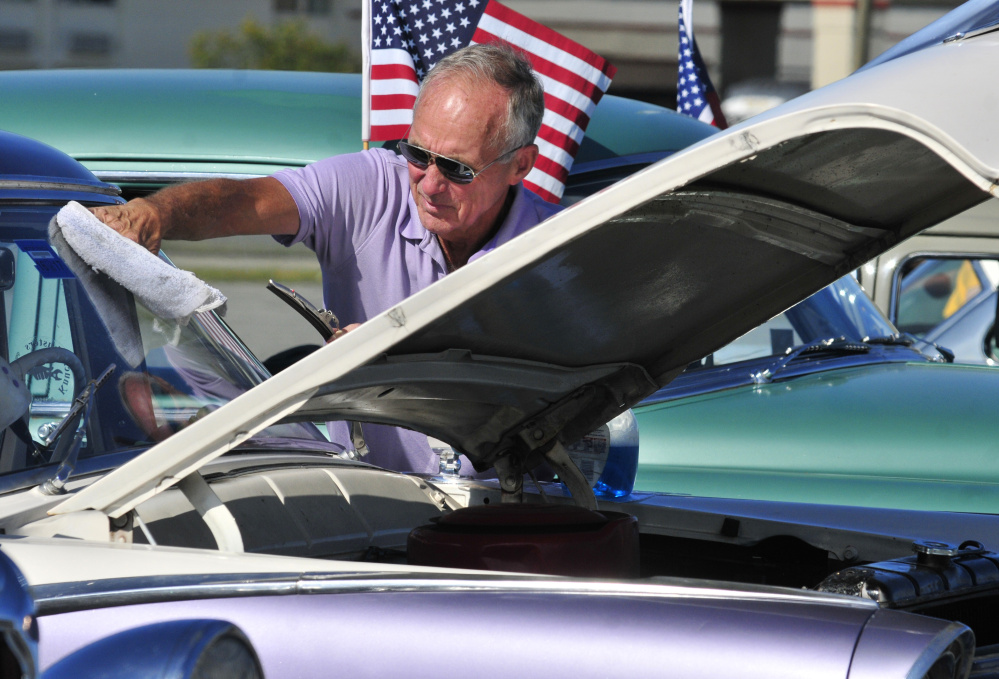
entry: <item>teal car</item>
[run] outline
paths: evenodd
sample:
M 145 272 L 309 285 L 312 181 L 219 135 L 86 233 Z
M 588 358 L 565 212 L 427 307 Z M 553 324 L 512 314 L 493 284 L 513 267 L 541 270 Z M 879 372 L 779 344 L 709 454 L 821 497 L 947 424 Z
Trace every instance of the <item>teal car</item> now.
M 67 70 L 0 71 L 0 128 L 44 142 L 67 153 L 104 181 L 118 185 L 127 200 L 174 183 L 220 177 L 237 179 L 263 176 L 288 167 L 300 167 L 333 155 L 361 151 L 361 77 L 355 74 L 228 70 Z M 275 370 L 304 355 L 302 347 L 315 348 L 320 336 L 264 289 L 269 278 L 294 286 L 314 303 L 321 305 L 321 283 L 315 257 L 302 246 L 279 248 L 268 237 L 247 237 L 207 243 L 172 242 L 167 250 L 176 263 L 224 290 L 231 301 L 227 318 L 245 340 Z M 597 106 L 579 150 L 562 201 L 569 205 L 660 159 L 714 134 L 716 128 L 665 108 L 607 94 Z M 279 337 L 267 331 L 271 326 L 284 329 Z
M 105 181 L 120 185 L 126 199 L 174 182 L 223 176 L 237 178 L 267 175 L 286 167 L 302 166 L 330 156 L 361 150 L 361 77 L 355 74 L 222 70 L 121 70 L 0 71 L 0 129 L 37 139 L 64 151 Z M 564 199 L 568 204 L 714 133 L 715 128 L 665 108 L 607 94 L 596 108 L 579 149 Z
M 922 343 L 897 331 L 849 275 L 700 361 L 634 408 L 640 434 L 640 454 L 636 489 L 689 495 L 858 506 L 994 513 L 999 485 L 997 422 L 993 410 L 999 396 L 999 381 L 990 367 L 950 363 L 946 350 Z

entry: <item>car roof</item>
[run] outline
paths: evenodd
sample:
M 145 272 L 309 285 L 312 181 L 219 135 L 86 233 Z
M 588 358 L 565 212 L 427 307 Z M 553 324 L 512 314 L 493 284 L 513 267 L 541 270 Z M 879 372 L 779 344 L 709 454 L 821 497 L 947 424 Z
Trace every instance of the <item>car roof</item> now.
M 302 166 L 330 156 L 361 150 L 361 77 L 357 74 L 232 70 L 79 69 L 0 72 L 0 127 L 51 144 L 77 159 L 103 179 L 117 183 L 141 182 L 143 172 L 151 184 L 164 183 L 148 175 L 158 173 L 166 180 L 177 174 L 265 175 L 287 166 Z M 577 170 L 598 169 L 601 163 L 623 156 L 637 156 L 653 161 L 715 133 L 712 127 L 669 109 L 607 94 L 597 107 L 576 158 Z

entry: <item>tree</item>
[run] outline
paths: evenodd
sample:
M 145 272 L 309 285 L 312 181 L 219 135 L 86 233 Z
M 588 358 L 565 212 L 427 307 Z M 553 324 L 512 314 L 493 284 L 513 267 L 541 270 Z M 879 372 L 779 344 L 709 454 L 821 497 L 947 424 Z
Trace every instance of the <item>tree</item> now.
M 269 29 L 248 16 L 242 23 L 236 35 L 227 30 L 198 32 L 192 39 L 189 50 L 193 65 L 198 68 L 223 68 L 339 72 L 360 72 L 361 58 L 344 44 L 331 44 L 309 32 L 305 22 L 300 20 L 283 22 Z

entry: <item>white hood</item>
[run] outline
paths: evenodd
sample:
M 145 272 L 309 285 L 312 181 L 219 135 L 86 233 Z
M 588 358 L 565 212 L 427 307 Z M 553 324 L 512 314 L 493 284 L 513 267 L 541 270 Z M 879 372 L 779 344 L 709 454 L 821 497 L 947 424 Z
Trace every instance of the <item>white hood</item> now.
M 999 61 L 999 34 L 989 34 L 926 49 L 855 75 L 703 141 L 578 204 L 377 317 L 180 432 L 56 507 L 56 513 L 92 508 L 118 516 L 278 419 L 356 419 L 409 426 L 454 444 L 482 470 L 504 455 L 523 456 L 556 440 L 571 442 L 662 386 L 687 365 L 737 337 L 907 237 L 988 198 L 999 175 L 999 139 L 993 121 L 999 94 L 991 66 Z

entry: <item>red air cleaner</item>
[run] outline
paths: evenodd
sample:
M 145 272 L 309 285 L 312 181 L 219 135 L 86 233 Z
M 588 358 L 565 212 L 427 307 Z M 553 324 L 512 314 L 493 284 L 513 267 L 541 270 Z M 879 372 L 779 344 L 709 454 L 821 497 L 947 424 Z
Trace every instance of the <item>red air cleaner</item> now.
M 502 504 L 462 508 L 442 517 L 433 524 L 416 527 L 408 537 L 408 562 L 414 565 L 606 578 L 631 578 L 639 576 L 639 539 L 638 522 L 634 516 L 618 512 L 594 511 L 571 505 L 525 504 Z

